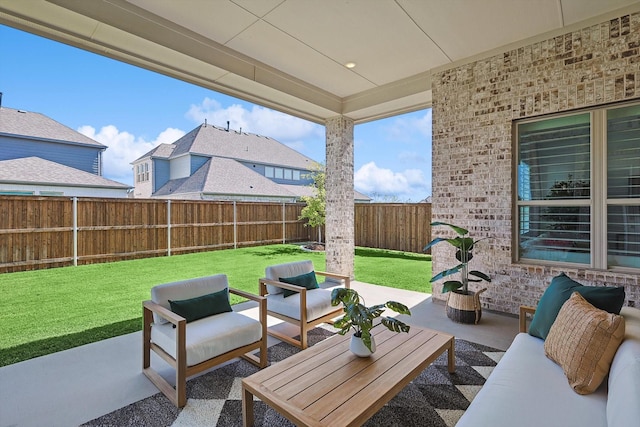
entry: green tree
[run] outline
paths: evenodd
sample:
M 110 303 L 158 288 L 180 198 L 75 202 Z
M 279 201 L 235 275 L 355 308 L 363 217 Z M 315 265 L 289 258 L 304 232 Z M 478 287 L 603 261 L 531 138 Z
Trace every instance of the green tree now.
M 318 231 L 318 242 L 322 243 L 322 227 L 325 223 L 326 194 L 325 185 L 325 171 L 319 168 L 310 175 L 313 181 L 309 186 L 313 188 L 314 196 L 302 196 L 302 200 L 307 204 L 302 210 L 299 219 L 307 219 L 305 226 L 317 227 Z

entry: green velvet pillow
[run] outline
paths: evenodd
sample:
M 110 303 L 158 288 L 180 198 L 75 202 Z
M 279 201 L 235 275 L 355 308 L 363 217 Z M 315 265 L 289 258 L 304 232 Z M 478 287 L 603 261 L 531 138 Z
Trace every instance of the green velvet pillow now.
M 171 311 L 183 317 L 189 322 L 213 315 L 232 311 L 229 301 L 227 288 L 223 290 L 213 293 L 189 299 L 181 300 L 169 300 Z
M 303 287 L 309 290 L 319 288 L 316 278 L 315 272 L 313 271 L 308 273 L 297 276 L 285 278 L 279 278 L 279 281 L 282 282 L 299 286 Z M 297 293 L 297 292 L 286 289 L 283 290 L 284 297 L 287 297 Z
M 607 287 L 585 286 L 571 279 L 563 273 L 552 279 L 551 283 L 542 296 L 537 306 L 536 311 L 530 325 L 529 334 L 545 340 L 562 306 L 569 298 L 573 292 L 578 292 L 591 304 L 595 307 L 613 314 L 619 314 L 624 303 L 625 295 L 624 287 Z

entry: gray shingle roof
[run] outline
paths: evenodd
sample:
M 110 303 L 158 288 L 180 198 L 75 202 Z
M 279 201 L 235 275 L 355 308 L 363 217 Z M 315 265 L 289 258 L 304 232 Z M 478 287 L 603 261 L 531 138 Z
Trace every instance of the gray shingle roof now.
M 11 183 L 44 184 L 50 184 L 70 186 L 114 188 L 125 189 L 130 187 L 130 186 L 90 173 L 37 157 L 28 157 L 17 159 L 0 161 L 0 181 Z
M 34 138 L 63 143 L 72 143 L 107 148 L 104 145 L 42 114 L 33 112 L 29 112 L 4 107 L 0 107 L 0 134 L 6 134 L 14 136 L 27 137 Z
M 304 170 L 312 170 L 317 163 L 312 159 L 283 144 L 272 138 L 246 133 L 239 133 L 233 130 L 228 130 L 209 125 L 201 125 L 185 135 L 172 144 L 173 147 L 166 147 L 158 146 L 135 161 L 151 156 L 169 158 L 189 153 L 215 157 L 221 157 L 263 164 L 279 165 Z
M 172 180 L 156 191 L 153 196 L 164 196 L 191 193 L 218 194 L 256 196 L 287 197 L 292 198 L 296 196 L 280 185 L 246 167 L 237 161 L 224 158 L 214 157 L 209 160 L 190 177 Z
M 284 184 L 279 184 L 284 188 L 294 194 L 298 197 L 307 196 L 313 196 L 314 192 L 313 188 L 309 186 L 305 186 Z M 355 190 L 354 191 L 354 200 L 362 202 L 370 202 L 372 199 L 368 196 Z

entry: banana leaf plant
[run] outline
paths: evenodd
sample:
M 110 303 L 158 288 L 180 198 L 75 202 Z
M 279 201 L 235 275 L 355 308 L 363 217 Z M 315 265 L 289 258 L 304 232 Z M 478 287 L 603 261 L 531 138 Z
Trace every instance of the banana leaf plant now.
M 331 300 L 332 306 L 337 306 L 342 303 L 344 308 L 344 316 L 334 322 L 333 327 L 340 329 L 339 334 L 344 335 L 352 328 L 354 329 L 354 335 L 361 338 L 366 347 L 371 351 L 371 329 L 374 327 L 373 320 L 381 316 L 385 308 L 388 308 L 395 312 L 402 314 L 411 315 L 409 308 L 403 304 L 393 301 L 389 301 L 384 304 L 380 304 L 369 307 L 364 305 L 364 300 L 354 289 L 340 288 L 336 288 L 332 291 Z M 409 332 L 410 326 L 395 318 L 385 316 L 381 318 L 381 323 L 390 330 L 396 332 Z
M 469 232 L 467 229 L 447 223 L 441 222 L 433 222 L 430 226 L 447 226 L 454 230 L 458 235 L 454 238 L 436 238 L 426 245 L 423 251 L 426 251 L 436 244 L 442 242 L 446 242 L 453 246 L 456 250 L 455 256 L 459 264 L 449 269 L 442 271 L 431 278 L 430 282 L 434 282 L 441 279 L 460 272 L 460 280 L 449 280 L 444 282 L 442 292 L 456 291 L 462 288 L 461 294 L 469 294 L 468 287 L 469 282 L 479 282 L 483 281 L 491 282 L 491 278 L 486 274 L 482 272 L 474 270 L 469 270 L 468 264 L 473 258 L 473 250 L 476 244 L 483 239 L 475 240 L 468 236 Z

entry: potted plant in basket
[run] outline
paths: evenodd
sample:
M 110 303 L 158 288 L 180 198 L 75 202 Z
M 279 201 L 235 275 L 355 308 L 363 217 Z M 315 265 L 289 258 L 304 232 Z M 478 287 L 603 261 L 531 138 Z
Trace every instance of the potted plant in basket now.
M 354 289 L 340 288 L 336 288 L 332 291 L 331 300 L 332 307 L 342 303 L 344 307 L 344 316 L 334 322 L 333 326 L 340 329 L 339 334 L 344 335 L 352 328 L 355 330 L 351 340 L 350 348 L 353 353 L 361 357 L 369 357 L 375 350 L 375 343 L 374 338 L 371 334 L 371 329 L 374 327 L 373 320 L 381 316 L 386 307 L 401 314 L 412 315 L 407 306 L 398 302 L 392 301 L 368 307 L 364 305 L 364 300 Z M 409 332 L 410 326 L 397 319 L 390 317 L 381 317 L 381 323 L 389 329 L 396 332 Z
M 457 250 L 455 256 L 459 264 L 449 269 L 442 271 L 431 278 L 430 282 L 436 281 L 456 273 L 460 272 L 460 280 L 448 280 L 443 283 L 442 293 L 450 292 L 447 301 L 447 316 L 458 323 L 478 323 L 481 316 L 481 307 L 478 295 L 487 290 L 484 288 L 476 292 L 469 291 L 468 286 L 469 282 L 480 282 L 484 281 L 491 282 L 490 277 L 485 273 L 475 270 L 469 270 L 469 263 L 473 257 L 472 251 L 477 243 L 483 239 L 475 240 L 468 236 L 468 230 L 458 226 L 442 222 L 433 222 L 430 226 L 448 226 L 459 235 L 454 238 L 435 238 L 425 246 L 424 251 L 441 242 L 447 242 Z

